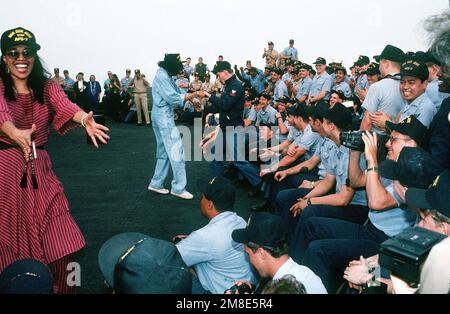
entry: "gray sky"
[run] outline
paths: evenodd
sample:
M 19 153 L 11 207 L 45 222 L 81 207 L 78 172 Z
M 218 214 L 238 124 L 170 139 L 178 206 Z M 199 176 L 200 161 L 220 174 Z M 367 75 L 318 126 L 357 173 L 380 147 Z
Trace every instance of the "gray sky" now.
M 164 53 L 180 52 L 182 58 L 191 57 L 194 65 L 200 55 L 211 70 L 220 53 L 232 64 L 244 65 L 247 59 L 252 60 L 253 65 L 262 68 L 264 64 L 262 57 L 263 50 L 269 40 L 274 42 L 276 50 L 281 51 L 287 46 L 290 38 L 294 38 L 300 60 L 310 64 L 319 56 L 325 57 L 329 63 L 334 56 L 341 56 L 347 69 L 362 54 L 372 56 L 380 53 L 386 44 L 390 43 L 408 51 L 428 49 L 421 23 L 428 15 L 439 13 L 450 5 L 448 0 L 371 0 L 364 1 L 352 0 L 285 0 L 281 1 L 265 0 L 193 0 L 189 1 L 159 0 L 153 1 L 131 0 L 15 0 L 2 3 L 1 31 L 20 26 L 32 30 L 42 47 L 40 54 L 50 70 L 56 67 L 69 70 L 72 77 L 80 70 L 86 75 L 95 74 L 101 83 L 105 79 L 107 70 L 111 70 L 122 78 L 126 68 L 138 68 L 152 78 L 157 68 L 157 62 L 163 59 Z

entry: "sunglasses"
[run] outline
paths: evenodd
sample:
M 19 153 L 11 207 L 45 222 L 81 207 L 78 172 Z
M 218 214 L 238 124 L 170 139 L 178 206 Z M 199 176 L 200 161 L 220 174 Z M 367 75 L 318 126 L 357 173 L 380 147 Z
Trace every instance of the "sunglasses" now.
M 21 54 L 23 58 L 28 59 L 35 57 L 36 53 L 34 50 L 29 49 L 25 49 L 21 52 L 17 50 L 13 49 L 14 50 L 10 50 L 5 53 L 6 55 L 7 56 L 15 60 L 19 58 L 19 57 Z

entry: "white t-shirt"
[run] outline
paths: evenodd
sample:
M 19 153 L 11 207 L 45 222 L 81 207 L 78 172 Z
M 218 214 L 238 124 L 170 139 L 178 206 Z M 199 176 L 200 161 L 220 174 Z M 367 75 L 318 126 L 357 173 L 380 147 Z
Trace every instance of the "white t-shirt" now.
M 324 286 L 320 278 L 311 270 L 307 267 L 298 264 L 289 258 L 278 270 L 272 280 L 276 280 L 281 278 L 287 274 L 293 275 L 298 281 L 304 285 L 307 293 L 310 294 L 327 294 L 327 291 Z

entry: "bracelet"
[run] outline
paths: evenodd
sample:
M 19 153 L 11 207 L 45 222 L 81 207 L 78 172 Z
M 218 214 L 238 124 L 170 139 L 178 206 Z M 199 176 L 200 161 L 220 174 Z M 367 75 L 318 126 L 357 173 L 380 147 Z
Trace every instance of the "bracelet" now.
M 372 167 L 367 169 L 367 173 L 371 171 L 378 172 L 378 167 L 376 166 Z
M 311 200 L 311 198 L 308 198 L 307 200 L 307 204 L 308 206 L 312 205 Z
M 315 181 L 312 181 L 311 183 L 312 187 L 315 187 Z
M 86 128 L 85 122 L 84 122 L 86 118 L 88 115 L 89 114 L 84 114 L 84 115 L 81 120 L 81 122 L 80 122 L 83 127 Z

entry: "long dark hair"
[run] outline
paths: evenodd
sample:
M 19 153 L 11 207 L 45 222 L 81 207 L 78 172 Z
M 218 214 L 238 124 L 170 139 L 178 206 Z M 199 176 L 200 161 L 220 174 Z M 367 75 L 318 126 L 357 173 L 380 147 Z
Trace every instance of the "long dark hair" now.
M 34 99 L 38 101 L 40 104 L 44 104 L 44 87 L 46 82 L 50 79 L 51 75 L 43 66 L 43 62 L 37 54 L 36 54 L 34 62 L 33 69 L 29 77 L 27 83 L 33 93 Z M 3 59 L 3 55 L 0 64 L 0 77 L 3 82 L 5 89 L 5 98 L 12 101 L 16 99 L 14 89 L 14 84 L 10 73 L 7 73 L 7 66 Z
M 183 68 L 182 63 L 179 64 L 167 63 L 163 61 L 159 61 L 161 62 L 158 62 L 158 66 L 159 66 L 164 69 L 168 72 L 169 76 L 174 76 L 178 74 Z

